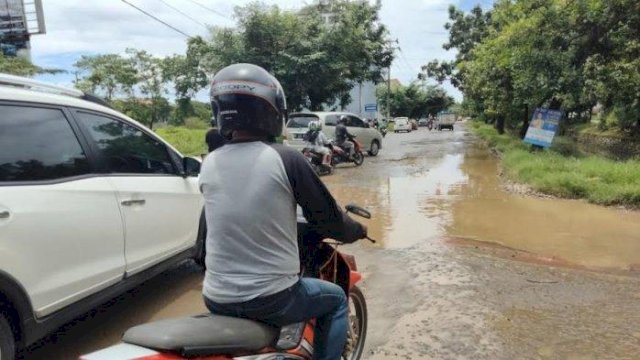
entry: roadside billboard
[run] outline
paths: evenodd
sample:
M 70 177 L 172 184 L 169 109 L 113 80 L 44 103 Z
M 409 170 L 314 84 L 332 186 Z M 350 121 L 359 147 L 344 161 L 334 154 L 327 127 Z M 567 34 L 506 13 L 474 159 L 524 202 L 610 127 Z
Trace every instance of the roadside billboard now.
M 550 147 L 559 125 L 560 120 L 562 115 L 561 111 L 552 110 L 540 108 L 536 108 L 534 112 L 526 134 L 524 140 L 527 143 L 543 147 Z

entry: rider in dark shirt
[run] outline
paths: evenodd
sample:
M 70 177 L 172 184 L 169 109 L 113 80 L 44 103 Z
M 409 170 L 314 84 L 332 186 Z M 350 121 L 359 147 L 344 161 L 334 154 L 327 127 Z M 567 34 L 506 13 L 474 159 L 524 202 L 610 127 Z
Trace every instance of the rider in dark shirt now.
M 208 146 L 208 151 L 211 152 L 224 145 L 227 141 L 219 132 L 217 128 L 215 119 L 212 119 L 211 124 L 212 128 L 206 133 L 205 140 Z
M 350 157 L 353 157 L 355 147 L 352 141 L 349 140 L 354 136 L 348 132 L 346 125 L 347 117 L 343 115 L 341 116 L 335 129 L 336 143 L 347 152 L 348 152 Z

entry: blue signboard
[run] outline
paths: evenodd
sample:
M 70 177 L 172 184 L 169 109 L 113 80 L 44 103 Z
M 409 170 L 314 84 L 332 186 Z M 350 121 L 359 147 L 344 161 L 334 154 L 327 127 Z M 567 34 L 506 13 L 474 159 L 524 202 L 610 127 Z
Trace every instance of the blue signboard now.
M 562 115 L 561 111 L 552 110 L 540 108 L 537 108 L 534 113 L 525 137 L 524 142 L 534 145 L 537 145 L 543 147 L 550 147 L 558 127 Z
M 365 112 L 376 112 L 377 110 L 377 104 L 366 104 L 364 107 Z

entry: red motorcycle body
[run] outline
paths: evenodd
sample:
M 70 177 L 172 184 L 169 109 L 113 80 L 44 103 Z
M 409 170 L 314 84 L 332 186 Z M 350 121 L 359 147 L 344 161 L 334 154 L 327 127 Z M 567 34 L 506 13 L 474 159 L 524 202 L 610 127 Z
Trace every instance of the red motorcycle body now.
M 102 350 L 80 357 L 81 360 L 176 360 L 188 359 L 209 360 L 227 360 L 231 359 L 242 360 L 309 360 L 313 358 L 314 319 L 306 323 L 294 324 L 280 329 L 277 345 L 284 340 L 289 344 L 287 349 L 275 346 L 268 346 L 252 353 L 236 353 L 232 355 L 200 353 L 189 353 L 176 349 L 171 351 L 155 348 L 139 341 L 127 342 L 127 333 L 124 337 L 124 342 Z M 333 246 L 322 243 L 318 248 L 318 258 L 322 260 L 315 275 L 324 280 L 340 285 L 349 297 L 353 291 L 362 296 L 356 285 L 363 277 L 357 270 L 354 256 L 339 253 Z M 365 328 L 361 330 L 362 342 L 359 346 L 359 355 L 354 358 L 359 358 L 366 333 L 366 321 Z M 159 325 L 157 333 L 163 332 L 161 322 L 142 325 L 138 327 Z M 366 304 L 363 311 L 366 320 Z M 159 339 L 163 334 L 158 334 Z M 135 330 L 137 327 L 127 331 Z

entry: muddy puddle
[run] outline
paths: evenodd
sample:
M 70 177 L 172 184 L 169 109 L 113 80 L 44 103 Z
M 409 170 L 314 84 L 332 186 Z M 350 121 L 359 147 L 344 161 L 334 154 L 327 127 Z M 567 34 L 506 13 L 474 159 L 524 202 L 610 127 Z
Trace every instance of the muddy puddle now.
M 406 248 L 422 243 L 435 240 L 441 237 L 450 218 L 452 201 L 467 178 L 461 169 L 463 154 L 455 155 L 447 155 L 439 162 L 433 166 L 428 166 L 427 162 L 422 163 L 414 158 L 410 160 L 399 160 L 396 165 L 414 162 L 413 170 L 407 174 L 394 172 L 390 175 L 377 176 L 373 174 L 359 177 L 359 181 L 350 182 L 345 180 L 342 175 L 325 180 L 331 191 L 341 204 L 352 202 L 364 206 L 373 212 L 372 221 L 362 221 L 368 225 L 370 235 L 380 241 L 379 245 L 388 248 Z
M 592 268 L 622 270 L 640 270 L 640 212 L 592 205 L 582 201 L 525 197 L 508 193 L 501 189 L 496 160 L 484 149 L 471 146 L 467 151 L 460 170 L 468 176 L 466 183 L 462 185 L 460 199 L 452 205 L 452 221 L 446 229 L 450 235 L 468 239 L 497 243 L 503 246 L 541 255 L 544 260 Z
M 540 263 L 611 270 L 640 270 L 640 212 L 591 205 L 582 201 L 526 197 L 509 193 L 501 188 L 496 159 L 484 148 L 474 144 L 466 138 L 466 146 L 448 147 L 448 154 L 438 154 L 437 146 L 427 153 L 436 156 L 425 156 L 426 145 L 406 143 L 405 156 L 389 160 L 366 158 L 380 164 L 356 169 L 342 168 L 334 175 L 324 179 L 330 189 L 341 203 L 353 202 L 370 208 L 375 217 L 367 223 L 372 236 L 380 240 L 379 246 L 387 248 L 406 248 L 426 242 L 436 244 L 445 238 L 455 238 L 457 243 L 471 242 L 475 245 L 488 243 L 519 250 L 528 255 L 520 258 L 525 259 L 536 258 Z

